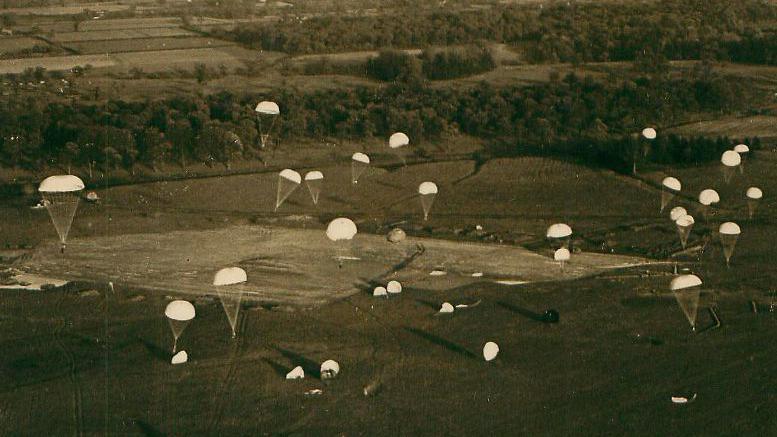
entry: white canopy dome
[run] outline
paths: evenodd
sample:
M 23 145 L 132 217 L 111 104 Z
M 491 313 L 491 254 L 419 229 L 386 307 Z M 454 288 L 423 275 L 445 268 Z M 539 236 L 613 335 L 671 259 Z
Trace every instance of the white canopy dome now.
M 369 156 L 361 152 L 357 152 L 352 155 L 352 160 L 355 161 L 363 163 L 368 164 L 370 163 L 370 159 Z
M 703 205 L 708 206 L 712 204 L 720 202 L 720 197 L 716 191 L 712 189 L 705 189 L 700 193 L 699 198 L 699 202 Z
M 454 309 L 453 305 L 448 302 L 444 302 L 441 306 L 439 313 L 447 314 L 448 313 L 453 313 Z
M 41 182 L 38 188 L 39 192 L 70 192 L 83 190 L 85 186 L 82 180 L 76 176 L 70 175 L 57 175 L 48 177 Z
M 279 106 L 275 102 L 269 101 L 262 101 L 255 107 L 255 112 L 268 115 L 277 115 L 280 113 Z
M 311 171 L 306 173 L 304 178 L 306 181 L 315 180 L 319 180 L 324 179 L 324 176 L 322 172 L 318 171 Z
M 432 182 L 424 182 L 419 185 L 418 189 L 418 193 L 422 195 L 430 194 L 434 194 L 438 193 L 438 189 L 436 184 Z
M 719 233 L 729 235 L 739 235 L 741 232 L 740 226 L 733 222 L 726 222 L 721 224 L 719 228 Z
M 330 379 L 335 377 L 339 374 L 340 370 L 339 364 L 335 361 L 330 359 L 323 362 L 320 368 L 320 371 L 322 379 Z
M 729 150 L 722 153 L 721 161 L 725 166 L 732 167 L 738 166 L 741 162 L 741 158 L 740 154 L 733 150 Z
M 571 227 L 566 224 L 562 223 L 558 223 L 550 226 L 547 230 L 546 234 L 547 238 L 564 238 L 568 237 L 572 235 L 572 231 Z
M 406 235 L 405 231 L 400 228 L 393 228 L 387 235 L 387 240 L 392 243 L 398 243 L 406 239 Z
M 662 185 L 667 188 L 674 191 L 681 191 L 681 185 L 680 181 L 676 178 L 672 177 L 667 177 L 662 180 Z
M 757 187 L 749 187 L 746 192 L 746 196 L 750 199 L 760 199 L 763 197 L 763 193 L 761 189 Z
M 410 143 L 409 137 L 405 133 L 398 132 L 391 135 L 389 139 L 389 147 L 393 149 L 405 146 Z
M 675 222 L 677 226 L 684 227 L 690 226 L 694 224 L 695 220 L 691 215 L 685 214 L 677 219 Z
M 566 248 L 560 248 L 555 251 L 554 256 L 554 260 L 557 261 L 568 261 L 570 258 L 570 251 Z
M 297 184 L 300 184 L 302 179 L 300 174 L 297 172 L 293 170 L 289 169 L 283 169 L 279 174 L 280 178 L 281 177 Z
M 347 218 L 336 218 L 329 223 L 326 232 L 327 237 L 332 241 L 351 240 L 357 233 L 357 228 L 354 222 Z
M 236 267 L 230 267 L 228 268 L 224 268 L 220 270 L 216 273 L 213 281 L 213 285 L 217 286 L 232 285 L 240 283 L 243 283 L 247 281 L 247 276 L 246 272 L 242 268 Z
M 384 286 L 378 286 L 374 288 L 373 292 L 373 296 L 378 297 L 387 296 L 387 290 Z
M 393 280 L 388 283 L 386 288 L 387 288 L 388 293 L 395 294 L 401 293 L 402 291 L 402 287 L 401 283 L 395 280 Z
M 174 300 L 168 304 L 165 311 L 165 315 L 169 318 L 173 320 L 182 321 L 187 321 L 192 320 L 195 316 L 195 309 L 193 305 L 189 302 L 184 300 Z
M 702 285 L 702 281 L 698 276 L 691 274 L 687 274 L 676 277 L 672 280 L 670 284 L 670 290 L 674 291 L 694 287 Z
M 643 129 L 642 134 L 646 139 L 650 139 L 651 140 L 656 138 L 657 134 L 656 130 L 653 128 L 648 127 L 650 128 L 647 128 Z
M 747 153 L 750 151 L 749 146 L 748 146 L 744 144 L 739 144 L 735 146 L 733 150 L 738 153 L 740 154 Z
M 679 206 L 673 208 L 670 212 L 670 220 L 675 221 L 681 217 L 687 214 L 687 210 L 683 207 Z
M 499 352 L 499 346 L 494 342 L 489 341 L 485 345 L 483 349 L 483 356 L 486 361 L 491 361 L 495 359 Z

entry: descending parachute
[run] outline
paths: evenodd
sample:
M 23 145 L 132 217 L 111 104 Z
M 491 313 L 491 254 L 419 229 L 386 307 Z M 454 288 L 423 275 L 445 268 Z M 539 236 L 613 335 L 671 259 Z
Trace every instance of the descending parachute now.
M 744 173 L 744 159 L 746 155 L 750 152 L 750 147 L 744 144 L 739 144 L 734 147 L 734 151 L 740 154 L 742 161 L 739 166 L 740 173 Z
M 326 235 L 332 242 L 336 244 L 336 258 L 340 267 L 342 267 L 342 261 L 346 258 L 348 253 L 350 250 L 350 244 L 358 231 L 355 223 L 351 220 L 347 218 L 336 218 L 329 223 L 326 231 Z
M 723 172 L 724 180 L 726 183 L 730 182 L 732 176 L 733 176 L 735 168 L 741 164 L 741 158 L 740 154 L 732 150 L 728 150 L 723 153 L 721 158 L 721 162 L 723 165 Z
M 680 239 L 682 247 L 685 248 L 687 243 L 688 238 L 695 222 L 694 218 L 690 215 L 686 214 L 677 219 L 675 222 L 676 226 Z
M 275 102 L 269 101 L 263 101 L 256 105 L 255 111 L 257 115 L 258 127 L 260 135 L 261 147 L 264 148 L 267 144 L 275 123 L 280 113 L 279 107 Z
M 357 184 L 360 177 L 366 170 L 369 166 L 370 162 L 369 156 L 361 152 L 357 152 L 352 155 L 351 167 L 352 179 L 352 184 Z
M 190 302 L 183 300 L 174 300 L 168 304 L 165 310 L 165 313 L 174 336 L 174 340 L 173 353 L 175 353 L 177 348 L 177 341 L 182 333 L 188 325 L 191 320 L 195 317 L 195 308 Z
M 670 212 L 670 220 L 675 221 L 681 217 L 687 214 L 686 208 L 679 206 L 678 207 L 674 207 Z
M 747 189 L 746 193 L 748 208 L 749 218 L 752 219 L 755 213 L 758 204 L 763 195 L 762 189 L 755 187 L 751 187 Z
M 324 177 L 323 173 L 319 171 L 311 171 L 306 173 L 304 179 L 309 191 L 312 198 L 314 204 L 317 205 L 320 193 L 322 188 Z
M 552 225 L 547 229 L 546 236 L 551 243 L 551 247 L 554 248 L 565 247 L 569 248 L 569 242 L 572 234 L 572 230 L 570 226 L 564 223 L 557 223 Z
M 283 203 L 296 189 L 301 183 L 301 175 L 297 172 L 290 169 L 284 169 L 279 174 L 276 202 L 275 210 L 277 210 Z
M 725 222 L 719 226 L 719 233 L 727 265 L 728 267 L 730 264 L 730 259 L 733 254 L 735 246 L 741 232 L 740 226 L 733 222 Z
M 661 210 L 662 212 L 675 195 L 681 191 L 681 184 L 679 180 L 673 177 L 667 177 L 662 180 L 661 203 Z
M 64 253 L 66 242 L 79 201 L 79 194 L 84 188 L 84 182 L 79 178 L 72 175 L 59 175 L 48 177 L 41 182 L 38 189 L 43 198 L 44 204 L 51 218 L 61 243 L 61 249 Z
M 670 288 L 674 295 L 679 305 L 694 331 L 695 329 L 700 293 L 700 287 L 702 283 L 701 279 L 697 276 L 692 274 L 677 276 L 670 282 Z
M 489 341 L 485 345 L 483 349 L 483 356 L 486 361 L 491 361 L 495 359 L 499 352 L 499 346 L 494 342 Z
M 557 249 L 554 253 L 554 260 L 558 262 L 561 268 L 562 272 L 564 271 L 565 263 L 569 261 L 571 256 L 569 250 L 565 247 Z
M 642 130 L 642 136 L 647 139 L 652 140 L 656 138 L 657 134 L 656 130 L 653 128 L 649 127 Z
M 715 190 L 711 189 L 705 189 L 700 193 L 699 198 L 699 202 L 702 206 L 702 213 L 706 221 L 709 217 L 710 211 L 711 206 L 720 202 L 720 198 L 718 194 Z
M 424 182 L 419 185 L 418 190 L 424 214 L 424 220 L 428 220 L 428 215 L 438 192 L 438 188 L 436 184 L 432 182 Z
M 230 267 L 219 270 L 214 276 L 213 285 L 217 287 L 218 295 L 228 319 L 232 332 L 233 339 L 236 335 L 236 329 L 243 292 L 240 290 L 236 290 L 229 286 L 247 282 L 247 274 L 242 268 L 236 267 Z
M 391 135 L 389 139 L 389 147 L 405 164 L 405 160 L 403 152 L 402 152 L 405 147 L 410 144 L 409 138 L 405 133 L 398 132 Z

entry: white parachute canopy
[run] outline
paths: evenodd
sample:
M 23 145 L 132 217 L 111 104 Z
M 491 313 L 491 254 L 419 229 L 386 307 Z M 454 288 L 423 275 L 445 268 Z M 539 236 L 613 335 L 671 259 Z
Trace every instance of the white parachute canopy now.
M 388 293 L 394 294 L 398 294 L 402 292 L 402 287 L 401 283 L 395 280 L 391 280 L 387 285 L 386 289 L 387 289 Z
M 747 202 L 748 208 L 749 218 L 752 219 L 756 211 L 759 201 L 763 198 L 763 193 L 761 189 L 757 187 L 749 187 L 746 192 Z
M 571 236 L 573 232 L 570 226 L 564 223 L 557 223 L 552 225 L 547 229 L 546 233 L 546 237 L 551 240 L 560 241 L 565 247 L 568 243 L 568 241 Z
M 558 249 L 554 252 L 554 260 L 562 263 L 566 261 L 569 261 L 571 256 L 570 252 L 567 248 L 563 247 Z
M 389 139 L 389 146 L 391 149 L 395 149 L 409 145 L 410 141 L 409 137 L 405 134 L 401 132 L 398 132 L 391 135 Z
M 656 138 L 657 134 L 656 130 L 653 128 L 649 127 L 642 130 L 642 136 L 647 139 L 652 140 Z
M 705 189 L 700 193 L 699 198 L 699 202 L 703 205 L 708 206 L 719 202 L 720 200 L 719 194 L 715 190 L 711 189 Z
M 278 105 L 274 102 L 270 101 L 262 101 L 254 108 L 257 115 L 258 124 L 258 128 L 260 136 L 261 147 L 264 148 L 265 146 L 280 112 Z M 271 121 L 268 122 L 267 118 L 271 118 Z
M 340 365 L 336 361 L 329 359 L 331 360 L 327 360 L 321 364 L 320 371 L 321 378 L 322 380 L 335 378 L 340 372 Z
M 165 310 L 165 313 L 174 336 L 173 354 L 176 352 L 177 344 L 177 340 L 188 325 L 190 321 L 194 318 L 196 314 L 194 306 L 190 302 L 183 300 L 174 300 L 168 304 Z
M 487 361 L 491 361 L 495 359 L 499 352 L 499 346 L 495 342 L 489 341 L 484 345 L 483 352 L 484 359 Z
M 741 164 L 741 155 L 733 150 L 728 150 L 723 153 L 721 158 L 721 162 L 723 165 L 723 171 L 724 181 L 728 183 L 733 175 L 735 168 Z
M 693 330 L 695 330 L 696 319 L 697 315 L 700 292 L 700 287 L 702 283 L 701 279 L 697 276 L 692 274 L 688 274 L 679 276 L 673 279 L 670 284 L 670 289 L 673 293 L 681 309 L 685 315 Z
M 373 292 L 373 296 L 378 297 L 384 297 L 388 295 L 387 293 L 387 289 L 382 286 L 378 286 L 374 288 Z
M 279 115 L 280 113 L 279 106 L 275 102 L 271 101 L 260 101 L 255 108 L 255 112 L 262 114 L 271 115 Z
M 661 210 L 662 212 L 675 195 L 677 193 L 681 191 L 681 183 L 677 178 L 673 177 L 667 177 L 662 180 L 661 203 Z
M 453 313 L 454 309 L 453 305 L 448 302 L 444 302 L 441 306 L 439 313 L 446 314 Z
M 427 181 L 420 184 L 418 188 L 418 193 L 420 197 L 423 211 L 424 213 L 424 220 L 428 220 L 428 215 L 434 202 L 436 196 L 438 192 L 438 188 L 436 184 L 432 182 Z
M 739 144 L 735 146 L 733 150 L 741 155 L 742 154 L 748 153 L 750 151 L 749 146 L 748 146 L 744 144 Z
M 687 210 L 683 207 L 679 206 L 673 208 L 670 212 L 670 220 L 675 221 L 681 217 L 687 214 Z
M 79 198 L 79 194 L 85 187 L 83 181 L 76 176 L 70 175 L 57 175 L 48 177 L 41 182 L 38 189 L 42 196 L 47 210 L 51 218 L 61 243 L 63 250 L 78 206 Z
M 387 241 L 394 244 L 400 243 L 406 239 L 406 235 L 405 231 L 400 228 L 393 228 L 387 235 Z
M 213 285 L 217 287 L 218 295 L 228 319 L 232 332 L 232 336 L 236 337 L 236 329 L 243 292 L 239 290 L 230 289 L 230 286 L 247 282 L 247 274 L 242 268 L 236 267 L 230 267 L 219 270 L 214 276 Z
M 302 179 L 301 175 L 296 171 L 289 169 L 284 169 L 279 174 L 275 209 L 276 211 L 301 183 Z
M 309 191 L 314 204 L 314 205 L 318 205 L 317 204 L 322 187 L 324 178 L 323 172 L 319 171 L 311 171 L 306 173 L 304 179 Z
M 357 184 L 359 179 L 369 166 L 370 162 L 369 156 L 361 152 L 357 152 L 352 155 L 351 165 L 352 183 Z
M 730 265 L 730 259 L 732 256 L 741 231 L 740 227 L 735 222 L 725 222 L 719 226 L 719 233 L 727 265 Z
M 335 243 L 336 247 L 335 248 L 336 253 L 335 257 L 338 261 L 338 265 L 342 268 L 342 261 L 347 258 L 350 250 L 350 243 L 357 233 L 358 231 L 356 225 L 351 219 L 345 218 L 336 218 L 330 222 L 326 230 L 326 235 L 328 239 Z
M 682 247 L 685 248 L 687 243 L 688 238 L 695 222 L 694 218 L 691 215 L 685 214 L 675 221 L 676 226 L 680 239 Z

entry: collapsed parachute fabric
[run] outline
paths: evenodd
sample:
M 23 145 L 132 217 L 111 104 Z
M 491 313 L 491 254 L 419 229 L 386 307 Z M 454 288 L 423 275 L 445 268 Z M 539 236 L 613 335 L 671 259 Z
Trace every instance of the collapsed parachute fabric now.
M 438 188 L 436 184 L 432 182 L 424 182 L 419 185 L 418 189 L 418 193 L 420 197 L 421 202 L 424 215 L 424 220 L 428 220 L 428 215 L 431 209 L 435 199 L 438 192 Z
M 264 148 L 266 145 L 270 136 L 276 120 L 280 114 L 279 106 L 275 102 L 269 101 L 263 101 L 256 105 L 255 111 L 257 115 L 258 128 L 260 136 L 261 147 Z M 269 127 L 265 127 L 268 125 L 269 123 Z
M 732 255 L 741 231 L 740 227 L 735 222 L 725 222 L 719 226 L 719 233 L 727 266 L 729 266 Z
M 489 341 L 484 345 L 483 352 L 484 359 L 487 361 L 491 361 L 495 359 L 499 352 L 499 346 L 494 342 Z
M 676 178 L 672 177 L 667 177 L 662 180 L 661 203 L 661 213 L 672 199 L 675 195 L 681 191 L 681 185 L 680 181 Z
M 175 353 L 177 348 L 177 341 L 189 323 L 195 316 L 196 314 L 194 306 L 189 302 L 184 300 L 174 300 L 168 304 L 165 310 L 165 314 L 167 318 L 174 337 L 173 353 Z
M 71 175 L 59 175 L 48 177 L 41 182 L 38 189 L 44 199 L 44 203 L 53 223 L 60 240 L 63 250 L 79 203 L 79 194 L 85 187 L 83 181 L 78 177 Z
M 695 331 L 699 300 L 702 282 L 698 276 L 691 274 L 679 276 L 673 279 L 670 284 L 670 289 L 673 293 L 681 309 L 685 315 L 693 330 Z
M 240 290 L 234 290 L 231 286 L 247 282 L 247 274 L 242 268 L 236 267 L 230 267 L 219 270 L 214 276 L 213 285 L 217 287 L 217 292 L 231 328 L 233 338 L 236 337 L 236 329 L 243 292 Z
M 349 244 L 354 238 L 358 231 L 356 224 L 351 220 L 347 218 L 336 218 L 330 222 L 326 230 L 326 237 L 336 245 L 336 258 L 340 267 L 342 267 L 342 261 L 346 258 L 349 251 Z
M 289 169 L 284 169 L 279 174 L 275 209 L 276 211 L 283 203 L 299 186 L 302 180 L 301 175 L 296 171 Z
M 369 166 L 370 162 L 369 156 L 361 152 L 357 152 L 352 155 L 351 167 L 352 181 L 353 184 L 357 184 L 359 179 Z
M 741 164 L 741 155 L 733 150 L 728 150 L 723 153 L 721 158 L 721 162 L 723 165 L 723 172 L 724 180 L 727 184 L 731 179 L 734 173 L 735 168 Z
M 748 209 L 749 218 L 751 219 L 754 217 L 758 204 L 763 197 L 763 193 L 761 189 L 757 187 L 751 187 L 747 189 L 746 193 Z
M 321 193 L 324 177 L 323 173 L 319 171 L 311 171 L 306 173 L 304 179 L 309 191 L 314 204 L 317 205 L 320 193 Z

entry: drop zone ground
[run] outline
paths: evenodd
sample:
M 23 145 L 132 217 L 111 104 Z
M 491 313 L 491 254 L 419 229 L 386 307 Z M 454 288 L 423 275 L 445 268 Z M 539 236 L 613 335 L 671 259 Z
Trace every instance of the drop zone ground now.
M 719 167 L 675 170 L 691 194 L 713 185 L 726 203 L 715 219 L 736 219 L 744 230 L 729 270 L 713 240 L 701 255 L 679 260 L 705 280 L 699 319 L 700 330 L 712 324 L 706 308 L 717 306 L 723 326 L 694 335 L 667 289 L 673 267 L 665 263 L 600 272 L 601 266 L 634 262 L 641 246 L 677 244 L 674 230 L 658 212 L 658 192 L 645 183 L 549 160 L 531 158 L 493 162 L 474 172 L 471 163 L 426 164 L 388 173 L 376 170 L 353 188 L 346 168 L 324 170 L 330 188 L 315 209 L 301 186 L 278 215 L 272 215 L 274 174 L 118 187 L 100 191 L 103 204 L 81 206 L 67 253 L 60 259 L 46 214 L 15 206 L 3 206 L 3 238 L 37 245 L 16 266 L 103 284 L 52 291 L 2 291 L 0 323 L 0 434 L 40 434 L 56 430 L 62 434 L 179 435 L 227 434 L 464 435 L 612 434 L 649 435 L 770 434 L 777 428 L 775 314 L 767 312 L 767 293 L 773 285 L 774 204 L 767 196 L 757 219 L 746 222 L 736 193 L 756 179 L 767 194 L 777 192 L 770 174 L 771 152 L 761 152 L 729 186 L 718 185 Z M 547 257 L 516 246 L 495 246 L 453 241 L 452 225 L 478 224 L 531 246 L 553 219 L 569 221 L 583 240 L 584 252 L 563 281 L 546 281 L 559 273 Z M 234 263 L 248 269 L 250 298 L 243 307 L 238 337 L 233 340 L 221 306 L 207 285 L 216 269 Z M 339 215 L 354 215 L 367 232 L 349 249 L 361 259 L 338 269 L 322 232 L 327 219 Z M 170 366 L 172 336 L 161 312 L 172 295 L 192 299 L 198 314 L 178 343 L 190 354 L 189 364 Z M 393 272 L 414 244 L 399 251 L 381 236 L 396 221 L 419 231 L 408 239 L 426 246 L 425 254 Z M 442 192 L 424 229 L 412 189 L 428 174 L 435 175 Z M 394 274 L 408 285 L 400 296 L 377 300 L 368 293 L 370 280 L 387 281 Z M 329 358 L 339 361 L 343 370 L 337 380 L 322 382 L 316 373 L 319 364 Z M 488 341 L 497 341 L 502 352 L 494 363 L 483 362 L 480 349 Z M 438 316 L 441 302 L 470 303 L 480 300 L 479 306 Z M 592 253 L 600 236 L 625 257 Z M 549 307 L 560 311 L 560 324 L 544 324 L 535 319 Z M 307 370 L 304 381 L 285 381 L 284 374 L 299 364 Z M 716 224 L 699 222 L 691 241 L 700 242 Z M 674 405 L 669 398 L 697 394 L 694 403 Z M 539 282 L 508 286 L 493 281 L 505 278 Z M 296 293 L 281 286 L 289 277 L 303 285 Z M 363 387 L 377 382 L 376 396 L 364 397 Z M 445 277 L 428 276 L 437 267 L 450 271 Z M 324 390 L 320 397 L 303 394 L 313 387 Z M 681 197 L 674 202 L 693 209 L 690 199 Z M 761 312 L 752 314 L 749 300 L 757 300 Z M 316 254 L 307 263 L 305 250 Z M 484 278 L 470 277 L 480 269 Z

